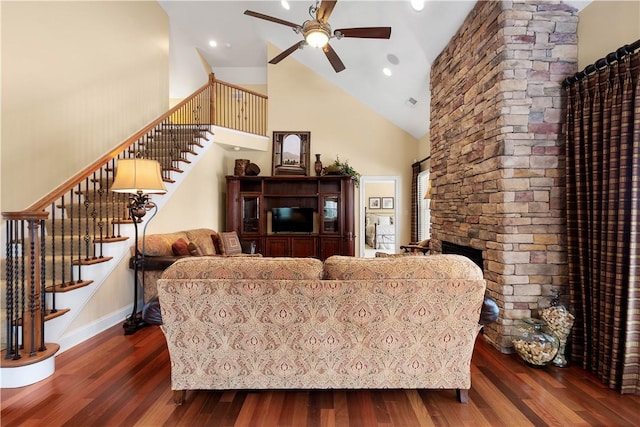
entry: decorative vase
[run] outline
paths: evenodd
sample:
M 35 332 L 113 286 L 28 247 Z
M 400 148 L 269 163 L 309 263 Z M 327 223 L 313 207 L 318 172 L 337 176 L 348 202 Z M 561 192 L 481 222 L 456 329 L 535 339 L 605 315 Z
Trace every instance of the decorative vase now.
M 315 154 L 316 158 L 316 160 L 314 164 L 314 169 L 316 173 L 316 176 L 321 176 L 323 168 L 323 165 L 320 159 L 321 154 Z
M 555 366 L 564 367 L 568 365 L 565 355 L 566 342 L 572 328 L 575 318 L 568 308 L 569 305 L 566 299 L 560 295 L 559 291 L 553 289 L 553 295 L 541 298 L 538 302 L 538 309 L 540 317 L 546 324 L 546 328 L 559 339 L 559 350 L 552 362 Z
M 236 159 L 235 162 L 234 175 L 239 176 L 244 176 L 246 171 L 247 166 L 251 163 L 248 159 Z
M 545 332 L 543 328 L 546 325 L 544 321 L 537 319 L 525 318 L 520 326 L 514 330 L 514 337 L 512 342 L 516 352 L 525 363 L 529 366 L 539 368 L 546 366 L 554 359 L 557 354 L 559 346 L 559 340 L 554 336 Z

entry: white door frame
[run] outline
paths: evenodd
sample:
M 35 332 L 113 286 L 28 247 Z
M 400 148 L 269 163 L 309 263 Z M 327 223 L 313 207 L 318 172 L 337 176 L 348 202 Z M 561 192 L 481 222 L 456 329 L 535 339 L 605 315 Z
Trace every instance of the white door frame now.
M 398 237 L 398 232 L 401 228 L 401 219 L 399 213 L 402 202 L 400 189 L 401 181 L 401 176 L 361 176 L 360 181 L 359 202 L 360 206 L 359 225 L 359 256 L 364 258 L 365 252 L 365 231 L 366 223 L 365 210 L 366 206 L 365 193 L 366 183 L 385 182 L 394 182 L 394 195 L 395 199 L 394 204 L 394 214 L 395 252 L 398 253 L 400 244 Z

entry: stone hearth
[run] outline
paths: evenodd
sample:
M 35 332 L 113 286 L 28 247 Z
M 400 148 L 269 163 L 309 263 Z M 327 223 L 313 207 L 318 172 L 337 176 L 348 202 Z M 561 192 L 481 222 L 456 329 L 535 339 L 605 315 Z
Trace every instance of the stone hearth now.
M 489 293 L 499 304 L 501 311 L 499 322 L 487 327 L 484 336 L 503 352 L 511 352 L 511 330 L 520 318 L 531 316 L 540 296 L 548 294 L 550 289 L 566 286 L 567 278 L 566 268 L 564 194 L 564 150 L 561 134 L 562 111 L 561 80 L 577 72 L 577 13 L 573 8 L 560 2 L 540 1 L 480 1 L 474 8 L 459 31 L 433 64 L 431 74 L 431 175 L 432 179 L 431 228 L 433 249 L 439 252 L 443 241 L 480 250 Z

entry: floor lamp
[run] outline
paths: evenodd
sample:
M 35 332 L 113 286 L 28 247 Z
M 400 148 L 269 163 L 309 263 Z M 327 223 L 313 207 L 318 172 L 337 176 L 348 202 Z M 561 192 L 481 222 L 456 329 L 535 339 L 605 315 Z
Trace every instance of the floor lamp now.
M 134 268 L 134 296 L 132 314 L 122 323 L 126 335 L 132 334 L 146 325 L 137 310 L 139 281 L 139 271 L 144 271 L 144 242 L 146 227 L 157 212 L 157 205 L 150 200 L 150 194 L 163 194 L 167 192 L 162 179 L 159 161 L 137 158 L 118 159 L 114 181 L 111 187 L 111 191 L 119 193 L 130 193 L 128 206 L 130 217 L 133 221 L 135 234 L 135 253 L 133 262 Z M 138 237 L 138 224 L 142 222 L 142 218 L 153 208 L 153 213 L 144 226 L 142 236 L 142 252 L 139 247 L 140 243 Z

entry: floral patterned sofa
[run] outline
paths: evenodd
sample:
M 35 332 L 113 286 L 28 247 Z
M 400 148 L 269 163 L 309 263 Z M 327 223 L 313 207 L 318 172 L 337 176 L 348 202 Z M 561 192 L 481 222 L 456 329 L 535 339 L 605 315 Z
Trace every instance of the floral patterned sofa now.
M 456 389 L 459 402 L 466 402 L 471 384 L 470 365 L 474 342 L 481 327 L 478 322 L 486 284 L 479 268 L 467 258 L 456 255 L 435 255 L 427 257 L 363 258 L 332 256 L 323 262 L 310 258 L 230 258 L 208 257 L 180 259 L 166 270 L 157 284 L 163 321 L 161 326 L 167 341 L 171 363 L 171 380 L 175 403 L 182 404 L 187 390 L 211 389 L 410 388 Z

